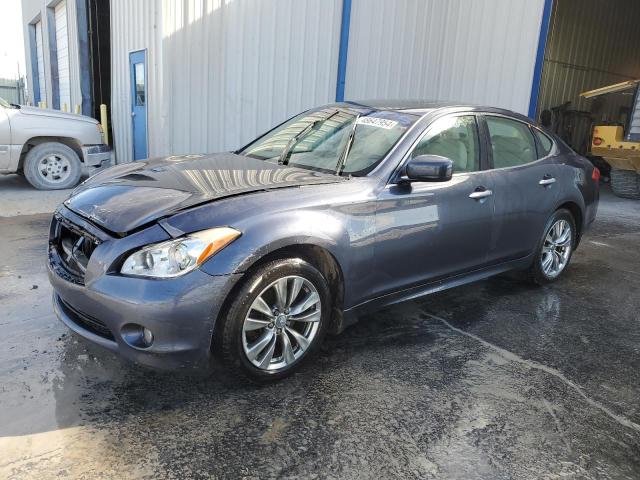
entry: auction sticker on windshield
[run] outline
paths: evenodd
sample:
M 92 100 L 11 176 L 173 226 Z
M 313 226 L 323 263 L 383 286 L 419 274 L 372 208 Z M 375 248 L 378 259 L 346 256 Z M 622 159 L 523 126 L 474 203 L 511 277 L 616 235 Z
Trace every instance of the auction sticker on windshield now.
M 391 129 L 395 127 L 398 123 L 397 121 L 386 119 L 374 117 L 361 117 L 357 120 L 357 124 L 373 126 L 386 129 Z

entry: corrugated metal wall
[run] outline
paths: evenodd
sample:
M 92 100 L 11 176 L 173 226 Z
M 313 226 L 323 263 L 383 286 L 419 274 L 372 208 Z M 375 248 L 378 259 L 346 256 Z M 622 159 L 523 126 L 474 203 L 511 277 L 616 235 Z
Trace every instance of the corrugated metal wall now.
M 539 99 L 538 112 L 571 101 L 571 109 L 590 111 L 593 100 L 585 100 L 578 97 L 580 92 L 631 79 L 640 78 L 640 1 L 632 0 L 612 2 L 608 0 L 556 0 L 549 33 Z M 620 106 L 631 102 L 629 95 L 618 94 L 601 97 L 605 103 L 601 107 L 607 120 L 617 120 Z
M 111 79 L 112 83 L 111 114 L 112 128 L 118 162 L 130 161 L 132 156 L 132 136 L 130 98 L 129 55 L 131 51 L 147 49 L 147 102 L 149 125 L 153 127 L 148 129 L 150 155 L 158 155 L 169 152 L 170 141 L 166 125 L 166 120 L 169 114 L 162 104 L 171 93 L 163 91 L 162 80 L 162 0 L 111 0 Z
M 128 52 L 135 49 L 148 48 L 148 106 L 149 156 L 192 152 L 206 152 L 235 149 L 280 122 L 304 109 L 334 100 L 336 82 L 341 0 L 146 0 L 139 2 L 112 0 L 112 94 L 114 134 L 119 163 L 131 159 L 131 135 Z
M 527 114 L 544 0 L 393 0 L 353 0 L 345 98 L 404 98 L 456 100 L 503 107 Z
M 343 0 L 111 0 L 112 28 L 112 95 L 114 135 L 119 163 L 132 159 L 128 53 L 135 49 L 148 49 L 148 123 L 150 156 L 235 149 L 276 124 L 309 107 L 334 101 Z M 527 113 L 544 0 L 353 0 L 345 95 L 345 99 L 402 98 L 456 100 L 501 106 Z

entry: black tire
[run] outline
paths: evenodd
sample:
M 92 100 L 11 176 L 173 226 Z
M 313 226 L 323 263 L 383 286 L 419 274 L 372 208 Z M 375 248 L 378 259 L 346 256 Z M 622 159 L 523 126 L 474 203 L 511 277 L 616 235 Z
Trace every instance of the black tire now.
M 623 198 L 636 199 L 640 199 L 640 176 L 634 170 L 623 170 L 615 168 L 611 168 L 611 187 L 614 194 Z
M 28 182 L 37 189 L 42 190 L 52 190 L 72 188 L 78 184 L 82 173 L 82 166 L 77 154 L 69 147 L 63 144 L 56 142 L 47 142 L 34 146 L 27 154 L 24 164 L 24 174 Z M 49 167 L 41 162 L 48 162 L 50 158 L 54 159 L 53 169 L 47 170 Z
M 329 285 L 322 273 L 309 263 L 299 258 L 289 258 L 271 261 L 260 266 L 244 280 L 229 304 L 218 320 L 214 335 L 214 353 L 232 373 L 241 375 L 253 382 L 262 384 L 279 380 L 288 376 L 295 372 L 317 352 L 326 334 L 331 314 L 331 299 Z M 301 277 L 313 284 L 320 298 L 320 318 L 318 330 L 310 344 L 295 362 L 278 370 L 263 370 L 252 364 L 244 350 L 243 327 L 245 319 L 253 302 L 267 287 L 277 280 L 292 275 Z
M 550 217 L 546 224 L 543 232 L 536 248 L 536 252 L 532 264 L 527 272 L 528 280 L 532 283 L 538 285 L 545 285 L 554 282 L 559 278 L 569 265 L 572 255 L 576 245 L 576 237 L 577 231 L 574 217 L 567 209 L 559 209 Z M 571 235 L 569 255 L 564 266 L 560 272 L 554 276 L 550 276 L 546 274 L 542 266 L 543 248 L 545 244 L 545 240 L 552 226 L 560 220 L 566 220 L 571 228 Z

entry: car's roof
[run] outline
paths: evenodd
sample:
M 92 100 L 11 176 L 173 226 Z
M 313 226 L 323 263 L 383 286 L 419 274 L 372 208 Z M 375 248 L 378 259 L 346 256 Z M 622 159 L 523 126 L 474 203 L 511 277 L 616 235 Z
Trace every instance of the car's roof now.
M 446 101 L 424 100 L 359 100 L 357 101 L 348 101 L 344 103 L 370 108 L 376 110 L 382 110 L 395 111 L 405 113 L 409 113 L 422 116 L 441 109 L 460 108 L 468 108 L 479 111 L 483 111 L 497 113 L 511 116 L 531 122 L 531 120 L 516 112 L 500 108 L 474 104 L 466 102 Z

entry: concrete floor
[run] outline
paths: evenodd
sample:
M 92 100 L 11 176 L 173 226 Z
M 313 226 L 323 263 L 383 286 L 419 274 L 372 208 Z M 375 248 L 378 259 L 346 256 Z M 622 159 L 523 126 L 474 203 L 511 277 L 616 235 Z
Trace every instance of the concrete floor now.
M 605 192 L 596 225 L 583 242 L 564 277 L 552 286 L 536 289 L 506 275 L 378 312 L 338 337 L 329 338 L 318 359 L 294 377 L 277 384 L 260 388 L 214 378 L 176 376 L 143 370 L 73 338 L 52 314 L 44 263 L 48 214 L 19 215 L 1 205 L 0 231 L 0 479 L 93 478 L 391 478 L 640 478 L 640 203 L 618 199 Z M 29 191 L 36 200 L 41 193 Z

